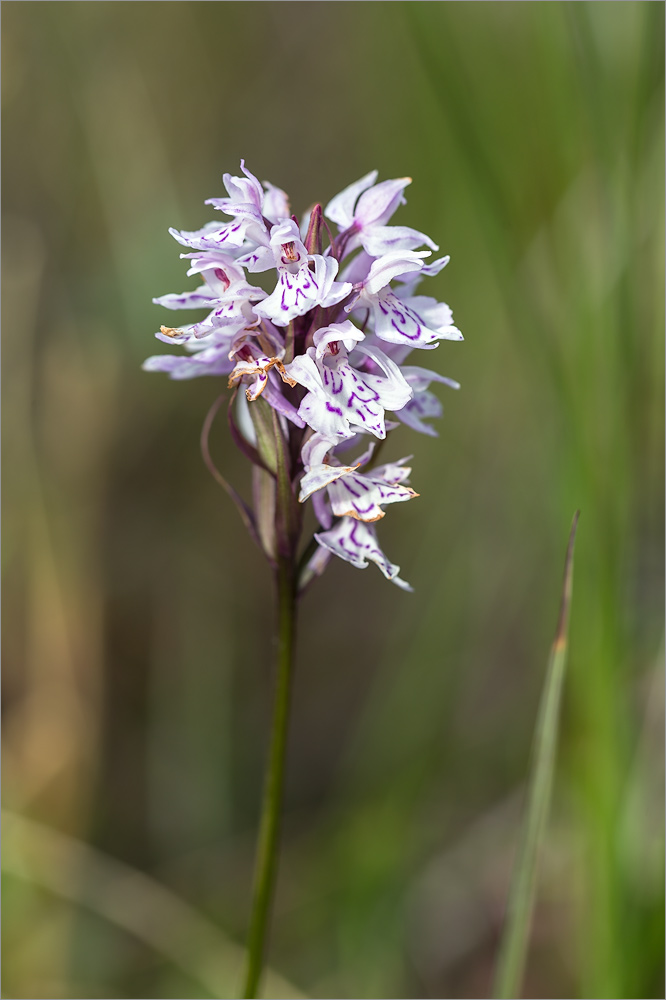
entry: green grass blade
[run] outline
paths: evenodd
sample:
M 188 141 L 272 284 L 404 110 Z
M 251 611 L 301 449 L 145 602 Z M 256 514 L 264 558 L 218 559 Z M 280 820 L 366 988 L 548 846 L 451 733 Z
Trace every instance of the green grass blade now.
M 519 996 L 524 971 L 536 883 L 538 850 L 546 827 L 555 765 L 561 696 L 567 657 L 567 637 L 572 589 L 574 544 L 579 512 L 573 518 L 567 551 L 558 624 L 550 655 L 544 689 L 540 703 L 532 753 L 532 760 L 525 817 L 509 895 L 505 925 L 501 940 L 493 996 L 501 1000 Z
M 246 958 L 246 950 L 182 898 L 149 875 L 105 854 L 82 841 L 12 811 L 2 809 L 3 847 L 2 872 L 34 884 L 75 905 L 86 909 L 140 941 L 202 987 L 210 997 L 238 997 L 234 984 Z M 303 998 L 304 994 L 277 972 L 266 968 L 264 997 L 279 998 Z

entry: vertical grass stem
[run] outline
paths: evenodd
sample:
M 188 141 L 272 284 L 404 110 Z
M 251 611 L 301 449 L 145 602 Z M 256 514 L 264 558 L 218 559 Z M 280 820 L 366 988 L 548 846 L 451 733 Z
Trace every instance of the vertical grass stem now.
M 538 851 L 546 828 L 555 764 L 561 698 L 567 655 L 567 640 L 573 576 L 573 555 L 576 530 L 579 514 L 578 510 L 573 519 L 567 551 L 558 624 L 550 655 L 546 679 L 539 709 L 532 754 L 532 761 L 525 818 L 511 884 L 505 925 L 501 940 L 493 996 L 499 1000 L 519 997 L 524 971 L 536 884 Z

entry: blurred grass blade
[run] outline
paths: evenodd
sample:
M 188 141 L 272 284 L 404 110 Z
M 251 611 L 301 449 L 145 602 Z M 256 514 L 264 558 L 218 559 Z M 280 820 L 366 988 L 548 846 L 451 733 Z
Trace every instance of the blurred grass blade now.
M 525 818 L 509 896 L 505 925 L 501 940 L 493 996 L 501 1000 L 519 996 L 524 971 L 536 883 L 538 851 L 544 834 L 548 815 L 555 764 L 560 706 L 567 654 L 567 638 L 572 588 L 574 544 L 579 511 L 575 511 L 567 551 L 558 624 L 550 655 L 545 684 L 541 700 L 535 733 Z
M 150 876 L 119 861 L 68 835 L 8 810 L 2 810 L 3 841 L 2 870 L 46 889 L 62 898 L 87 909 L 122 929 L 144 943 L 201 986 L 212 997 L 236 996 L 234 985 L 245 959 L 245 949 L 232 940 L 187 902 Z M 276 971 L 265 969 L 265 996 L 271 998 L 303 998 L 304 994 Z

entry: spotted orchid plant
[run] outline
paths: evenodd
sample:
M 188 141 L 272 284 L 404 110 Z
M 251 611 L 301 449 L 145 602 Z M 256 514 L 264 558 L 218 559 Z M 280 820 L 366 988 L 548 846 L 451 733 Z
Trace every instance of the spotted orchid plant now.
M 205 319 L 179 327 L 162 326 L 156 337 L 167 344 L 183 345 L 187 354 L 162 354 L 148 358 L 143 367 L 180 380 L 206 375 L 228 377 L 229 395 L 221 394 L 205 420 L 201 446 L 209 469 L 236 502 L 244 522 L 275 571 L 278 612 L 278 663 L 276 705 L 260 834 L 244 996 L 257 995 L 275 872 L 296 607 L 299 594 L 337 556 L 361 569 L 373 561 L 387 578 L 404 589 L 412 590 L 380 548 L 375 527 L 388 505 L 418 496 L 408 484 L 411 470 L 404 459 L 377 465 L 379 448 L 398 421 L 423 434 L 437 435 L 427 419 L 441 416 L 441 402 L 429 389 L 433 382 L 458 388 L 458 383 L 424 367 L 404 363 L 413 350 L 433 350 L 440 340 L 463 340 L 447 305 L 416 291 L 422 279 L 439 273 L 450 258 L 427 259 L 439 248 L 427 235 L 409 227 L 387 224 L 404 199 L 409 177 L 379 182 L 374 170 L 333 198 L 323 211 L 319 203 L 299 222 L 284 191 L 267 182 L 262 185 L 241 160 L 242 176 L 223 175 L 227 196 L 206 202 L 232 221 L 210 222 L 197 231 L 170 230 L 190 263 L 188 274 L 204 282 L 192 291 L 161 296 L 153 302 L 173 310 L 206 309 Z M 253 505 L 247 504 L 213 464 L 207 442 L 212 421 L 226 397 L 231 435 L 253 466 Z M 301 553 L 304 505 L 310 499 L 318 528 Z M 250 282 L 250 275 L 273 271 L 267 290 Z M 326 219 L 338 229 L 334 236 Z

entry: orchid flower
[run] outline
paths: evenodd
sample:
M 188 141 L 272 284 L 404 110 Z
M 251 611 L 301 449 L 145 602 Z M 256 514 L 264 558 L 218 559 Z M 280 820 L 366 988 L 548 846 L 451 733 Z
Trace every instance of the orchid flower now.
M 301 403 L 299 413 L 314 430 L 340 439 L 350 437 L 357 428 L 383 439 L 386 435 L 384 415 L 386 409 L 398 410 L 405 406 L 412 395 L 412 391 L 395 363 L 381 351 L 361 343 L 365 338 L 364 334 L 348 321 L 319 329 L 314 335 L 314 346 L 307 349 L 306 353 L 297 357 L 287 368 L 288 375 L 309 391 Z M 362 366 L 365 357 L 370 358 L 382 370 L 383 375 L 369 373 L 352 366 L 349 361 L 349 350 L 354 350 Z
M 392 251 L 373 261 L 367 276 L 361 284 L 352 308 L 372 310 L 375 336 L 390 343 L 406 345 L 415 348 L 428 348 L 434 346 L 439 339 L 463 340 L 462 334 L 453 324 L 452 313 L 448 306 L 431 297 L 405 295 L 403 290 L 394 291 L 389 285 L 393 278 L 417 275 L 423 270 L 425 252 L 403 251 Z
M 386 578 L 404 590 L 411 591 L 412 587 L 399 577 L 400 567 L 390 562 L 379 547 L 373 525 L 348 518 L 339 519 L 332 529 L 315 535 L 320 545 L 357 568 L 365 568 L 369 561 L 375 563 Z
M 347 516 L 367 522 L 374 522 L 384 517 L 383 505 L 405 501 L 418 496 L 411 488 L 402 485 L 409 477 L 411 469 L 402 465 L 405 459 L 378 467 L 366 475 L 359 473 L 357 469 L 371 460 L 374 444 L 351 466 L 340 465 L 328 454 L 335 448 L 337 441 L 315 433 L 303 450 L 305 473 L 301 481 L 299 499 L 301 503 L 323 488 L 327 488 L 332 514 L 338 517 Z M 329 526 L 330 519 L 326 516 L 321 522 Z
M 395 249 L 413 249 L 424 244 L 437 251 L 437 246 L 428 236 L 409 227 L 399 226 L 390 227 L 386 224 L 400 204 L 405 204 L 404 189 L 412 182 L 410 177 L 376 183 L 377 171 L 373 171 L 345 189 L 327 204 L 324 215 L 338 225 L 344 240 L 346 255 L 361 245 L 371 256 L 376 257 Z
M 309 254 L 301 240 L 297 224 L 292 220 L 287 220 L 272 227 L 268 244 L 259 248 L 240 260 L 251 271 L 263 271 L 275 267 L 278 275 L 278 281 L 274 290 L 257 311 L 278 325 L 286 325 L 297 316 L 301 316 L 318 306 L 327 307 L 336 305 L 351 292 L 351 284 L 334 281 L 339 267 L 337 259 L 319 254 Z
M 407 382 L 412 388 L 414 397 L 396 415 L 400 421 L 418 432 L 434 437 L 438 436 L 437 430 L 431 425 L 424 422 L 427 418 L 438 418 L 442 416 L 442 405 L 440 399 L 433 393 L 429 391 L 429 385 L 434 382 L 446 385 L 454 389 L 460 389 L 460 384 L 454 380 L 435 372 L 415 366 L 402 366 L 402 372 Z

